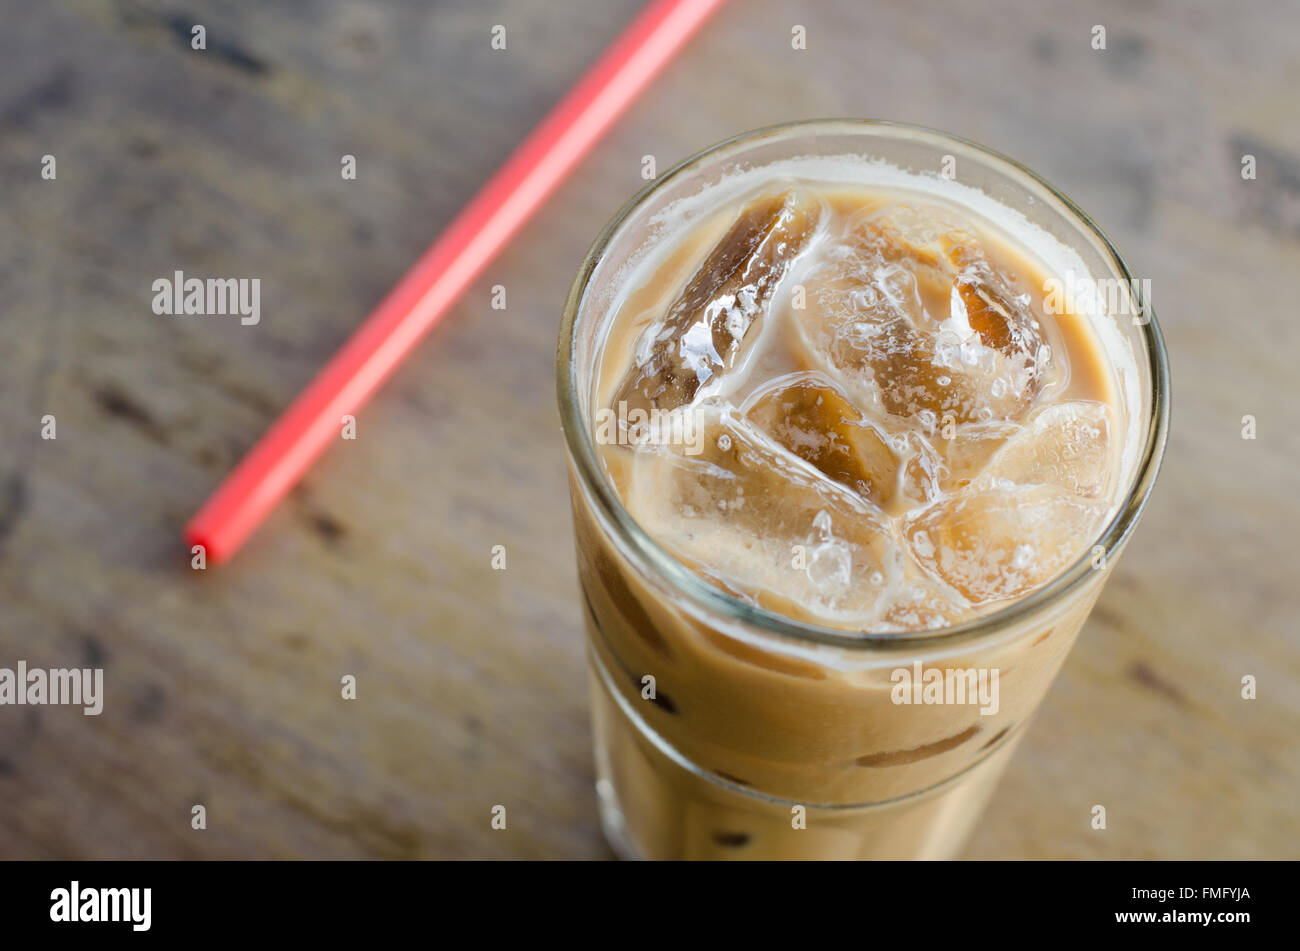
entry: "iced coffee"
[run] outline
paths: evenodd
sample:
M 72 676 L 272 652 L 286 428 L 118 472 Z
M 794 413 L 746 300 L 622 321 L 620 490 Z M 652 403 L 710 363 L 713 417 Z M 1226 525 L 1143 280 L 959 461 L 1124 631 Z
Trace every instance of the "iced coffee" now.
M 1123 541 L 1116 530 L 1150 450 L 1153 408 L 1138 365 L 1150 318 L 1134 300 L 1070 294 L 1084 274 L 1101 279 L 1072 245 L 976 186 L 875 158 L 787 154 L 771 162 L 731 163 L 645 220 L 625 259 L 593 262 L 610 269 L 598 294 L 588 274 L 571 302 L 588 324 L 560 365 L 583 390 L 565 427 L 578 426 L 591 472 L 575 466 L 573 501 L 589 649 L 601 819 L 619 854 L 648 858 L 933 858 L 956 854 L 1079 630 Z

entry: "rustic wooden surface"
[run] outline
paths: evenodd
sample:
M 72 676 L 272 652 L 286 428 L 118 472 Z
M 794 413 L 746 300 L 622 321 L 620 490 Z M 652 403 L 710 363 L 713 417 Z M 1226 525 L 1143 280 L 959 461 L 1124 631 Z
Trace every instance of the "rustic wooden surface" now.
M 966 854 L 972 857 L 1296 857 L 1300 852 L 1300 661 L 1295 551 L 1300 265 L 1299 11 L 1292 3 L 872 3 L 742 0 L 725 9 L 501 258 L 360 419 L 358 440 L 338 444 L 232 565 L 196 573 L 177 537 L 183 521 L 475 188 L 629 17 L 637 2 L 228 3 L 195 16 L 175 3 L 2 0 L 0 41 L 0 666 L 104 666 L 108 699 L 98 719 L 64 707 L 0 707 L 0 857 L 609 857 L 596 825 L 582 640 L 551 359 L 562 298 L 589 240 L 639 182 L 643 154 L 666 164 L 736 131 L 802 116 L 865 115 L 930 124 L 991 144 L 1036 168 L 1100 220 L 1153 291 L 1175 369 L 1175 423 L 1164 473 L 1141 527 Z M 155 317 L 150 282 L 179 268 L 190 275 L 261 278 L 262 323 Z M 190 23 L 206 24 L 208 50 L 189 49 Z M 358 156 L 358 181 L 340 179 L 342 154 Z M 1107 806 L 1109 829 L 1090 830 L 1089 807 Z M 1258 677 L 1259 699 L 1239 699 L 1242 675 Z M 492 805 L 508 806 L 508 830 L 489 828 Z M 339 680 L 356 675 L 359 700 L 340 700 Z M 507 286 L 507 310 L 490 309 L 491 285 Z M 192 804 L 206 805 L 208 829 L 190 829 Z M 489 48 L 492 25 L 507 26 L 507 50 Z M 1092 25 L 1108 27 L 1107 50 L 1090 48 Z M 57 416 L 57 440 L 38 437 L 45 413 Z M 1240 177 L 1243 153 L 1256 155 L 1258 180 Z M 57 181 L 38 175 L 45 153 L 57 156 Z M 506 546 L 507 570 L 491 570 L 491 546 Z M 792 26 L 807 28 L 807 50 L 791 50 Z M 1258 439 L 1241 439 L 1243 415 L 1256 416 Z

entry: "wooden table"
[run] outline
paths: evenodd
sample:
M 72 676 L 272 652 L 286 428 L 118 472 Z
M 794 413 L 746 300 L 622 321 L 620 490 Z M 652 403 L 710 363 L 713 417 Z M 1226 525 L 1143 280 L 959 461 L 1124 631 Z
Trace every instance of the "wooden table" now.
M 481 280 L 421 350 L 231 565 L 194 572 L 178 532 L 185 519 L 470 194 L 630 16 L 637 3 L 411 3 L 224 4 L 205 15 L 207 50 L 190 49 L 191 22 L 170 4 L 60 0 L 5 9 L 0 44 L 0 666 L 103 666 L 108 698 L 99 718 L 65 707 L 0 707 L 0 857 L 609 857 L 595 818 L 584 663 L 562 445 L 553 395 L 553 351 L 561 302 L 588 241 L 639 183 L 644 154 L 661 167 L 738 130 L 805 116 L 864 115 L 926 123 L 993 145 L 1040 171 L 1102 221 L 1141 277 L 1150 277 L 1175 372 L 1175 424 L 1163 475 L 1143 523 L 968 850 L 969 857 L 1297 857 L 1300 699 L 1296 392 L 1300 286 L 1300 136 L 1295 4 L 1141 3 L 791 3 L 739 0 L 718 17 Z M 151 283 L 173 274 L 260 278 L 262 321 L 155 316 Z M 1107 831 L 1089 828 L 1091 805 L 1107 805 Z M 490 828 L 493 805 L 508 806 L 507 830 Z M 1240 699 L 1245 674 L 1258 678 L 1258 700 Z M 358 700 L 340 699 L 344 675 L 357 677 Z M 357 180 L 341 178 L 342 155 L 357 156 Z M 1242 154 L 1256 156 L 1257 179 L 1241 179 Z M 491 49 L 493 25 L 507 26 L 506 50 Z M 1107 50 L 1092 49 L 1093 25 L 1107 26 Z M 207 829 L 191 828 L 192 805 L 206 806 Z M 43 155 L 55 155 L 57 179 L 41 180 Z M 490 307 L 495 284 L 508 288 L 506 310 Z M 57 439 L 39 438 L 44 415 L 55 416 Z M 806 27 L 807 50 L 791 49 L 793 26 Z M 507 570 L 492 570 L 494 545 L 506 546 Z M 1240 438 L 1249 413 L 1259 438 Z

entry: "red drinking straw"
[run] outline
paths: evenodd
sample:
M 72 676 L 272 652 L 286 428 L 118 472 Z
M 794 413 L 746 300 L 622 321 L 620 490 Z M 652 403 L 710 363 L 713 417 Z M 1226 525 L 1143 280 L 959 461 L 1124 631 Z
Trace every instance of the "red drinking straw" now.
M 354 415 L 674 55 L 723 0 L 653 0 L 522 143 L 223 482 L 186 525 L 187 544 L 205 546 L 207 561 L 218 564 L 232 555 L 332 440 L 341 437 L 343 415 Z

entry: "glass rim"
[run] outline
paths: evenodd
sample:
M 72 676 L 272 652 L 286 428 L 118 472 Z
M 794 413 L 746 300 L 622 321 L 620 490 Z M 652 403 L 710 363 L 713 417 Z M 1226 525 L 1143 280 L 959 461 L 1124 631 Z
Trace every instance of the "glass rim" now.
M 1099 544 L 1107 554 L 1119 550 L 1128 540 L 1149 497 L 1160 466 L 1168 434 L 1170 410 L 1169 369 L 1164 340 L 1154 312 L 1119 251 L 1092 218 L 1071 199 L 1027 166 L 977 142 L 921 125 L 885 120 L 850 118 L 800 120 L 767 126 L 733 135 L 682 160 L 635 193 L 606 223 L 589 249 L 572 284 L 564 306 L 557 351 L 557 397 L 569 455 L 586 492 L 643 575 L 664 580 L 675 592 L 681 592 L 696 606 L 767 633 L 794 640 L 864 651 L 958 646 L 1002 630 L 1038 612 L 1077 588 L 1093 573 L 1093 551 Z M 759 142 L 784 136 L 873 132 L 903 134 L 937 143 L 956 143 L 1015 177 L 1027 178 L 1061 203 L 1074 224 L 1097 239 L 1117 274 L 1132 288 L 1150 373 L 1151 415 L 1135 474 L 1113 517 L 1084 553 L 1045 585 L 999 609 L 960 624 L 917 631 L 892 632 L 852 631 L 795 620 L 734 596 L 695 574 L 637 524 L 602 471 L 590 428 L 582 420 L 576 356 L 578 318 L 592 274 L 623 225 L 660 189 L 709 161 L 722 160 Z

